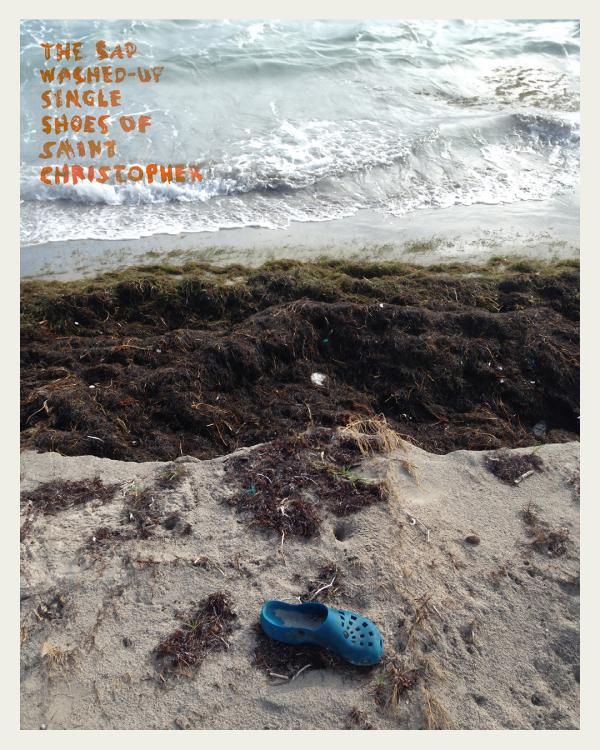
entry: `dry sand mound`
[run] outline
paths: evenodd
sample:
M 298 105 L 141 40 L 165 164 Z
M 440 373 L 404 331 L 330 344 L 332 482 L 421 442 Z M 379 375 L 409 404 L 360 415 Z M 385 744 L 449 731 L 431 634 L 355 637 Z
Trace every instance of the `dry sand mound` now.
M 319 487 L 301 490 L 317 510 L 321 528 L 309 539 L 255 526 L 252 507 L 239 513 L 231 503 L 244 494 L 261 495 L 267 484 L 247 485 L 247 477 L 231 469 L 245 456 L 251 468 L 257 448 L 243 449 L 235 456 L 202 461 L 184 456 L 173 463 L 130 463 L 88 456 L 65 457 L 55 453 L 22 454 L 22 728 L 167 729 L 171 728 L 310 729 L 371 728 L 577 728 L 579 723 L 579 565 L 578 442 L 537 446 L 534 458 L 513 462 L 521 482 L 512 482 L 509 462 L 499 472 L 499 454 L 461 451 L 437 456 L 406 444 L 385 455 L 373 455 L 338 480 L 356 487 L 360 478 L 380 484 L 383 499 L 365 507 L 319 504 Z M 311 597 L 363 613 L 379 624 L 385 640 L 385 662 L 371 670 L 350 669 L 315 649 L 287 649 L 265 639 L 256 629 L 259 607 L 266 598 Z M 509 456 L 524 456 L 531 451 L 516 449 Z

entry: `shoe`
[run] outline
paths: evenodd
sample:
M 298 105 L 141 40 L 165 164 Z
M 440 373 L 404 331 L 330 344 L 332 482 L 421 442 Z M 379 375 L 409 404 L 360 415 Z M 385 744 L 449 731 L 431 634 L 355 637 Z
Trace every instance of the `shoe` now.
M 383 654 L 383 640 L 378 629 L 370 620 L 350 611 L 332 608 L 317 602 L 309 602 L 296 605 L 276 600 L 271 600 L 262 605 L 260 616 L 262 630 L 270 637 L 281 642 L 294 645 L 313 644 L 329 649 L 351 664 L 362 666 L 376 665 L 381 659 Z

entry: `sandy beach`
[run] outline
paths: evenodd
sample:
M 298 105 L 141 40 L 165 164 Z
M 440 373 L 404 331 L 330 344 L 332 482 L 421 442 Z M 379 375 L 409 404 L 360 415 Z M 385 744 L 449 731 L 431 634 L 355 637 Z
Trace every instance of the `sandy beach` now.
M 445 20 L 27 19 L 20 26 L 21 453 L 20 570 L 21 729 L 416 730 L 579 730 L 580 142 L 580 22 L 576 19 Z M 278 603 L 300 643 L 271 639 L 261 628 L 261 605 L 273 599 L 318 605 L 294 610 Z M 335 620 L 337 645 L 323 639 Z M 116 57 L 98 55 L 109 44 Z
M 226 469 L 232 457 L 203 461 L 183 456 L 173 464 L 120 462 L 105 459 L 24 452 L 22 462 L 23 493 L 34 492 L 49 482 L 91 484 L 95 479 L 111 489 L 111 497 L 56 511 L 35 513 L 22 546 L 22 728 L 75 729 L 267 729 L 577 728 L 579 682 L 578 443 L 567 443 L 536 448 L 542 466 L 518 484 L 503 482 L 491 473 L 486 459 L 497 454 L 463 451 L 437 456 L 406 444 L 390 453 L 371 455 L 352 471 L 371 482 L 384 482 L 391 490 L 382 501 L 342 517 L 325 510 L 314 496 L 322 521 L 318 535 L 311 539 L 285 538 L 248 526 L 248 514 L 237 514 L 227 502 L 241 489 Z M 257 629 L 258 610 L 265 598 L 298 598 L 335 578 L 333 586 L 320 594 L 321 601 L 364 613 L 379 625 L 386 644 L 383 664 L 370 670 L 325 663 L 311 652 L 292 659 L 283 647 L 267 649 Z M 187 614 L 212 593 L 228 591 L 235 618 L 223 649 L 207 652 L 197 668 L 179 671 L 156 659 L 157 644 L 184 623 Z M 131 529 L 124 521 L 128 495 L 136 488 L 151 488 L 161 517 L 146 539 L 108 534 Z M 174 487 L 160 490 L 156 483 L 167 471 L 178 478 Z M 176 513 L 177 524 L 164 523 Z
M 22 288 L 22 360 L 21 627 L 23 728 L 214 728 L 277 729 L 578 728 L 579 703 L 578 263 L 524 259 L 477 266 L 324 261 L 316 263 L 281 262 L 260 267 L 147 266 L 71 283 L 25 281 Z M 269 598 L 314 600 L 366 614 L 382 629 L 385 659 L 373 669 L 353 668 L 323 649 L 284 646 L 266 638 L 257 627 L 260 605 Z M 206 622 L 209 636 L 184 658 L 177 647 L 193 623 Z

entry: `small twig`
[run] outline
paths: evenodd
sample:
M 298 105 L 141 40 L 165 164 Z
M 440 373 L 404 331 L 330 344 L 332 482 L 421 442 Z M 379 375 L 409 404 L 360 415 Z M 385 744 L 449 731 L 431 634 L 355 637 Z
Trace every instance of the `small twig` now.
M 281 540 L 280 545 L 278 549 L 278 554 L 280 554 L 284 565 L 287 566 L 287 564 L 283 547 L 284 545 L 285 535 L 285 531 L 282 530 L 281 535 Z
M 313 422 L 312 413 L 309 405 L 305 402 L 304 402 L 309 414 L 309 419 L 311 423 Z
M 514 480 L 514 484 L 518 484 L 523 480 L 534 474 L 534 470 L 529 470 Z
M 269 672 L 269 676 L 272 677 L 281 679 L 286 680 L 286 681 L 290 679 L 289 676 L 282 675 L 277 673 Z
M 296 672 L 291 679 L 291 681 L 295 680 L 299 675 L 311 666 L 311 664 L 309 663 Z
M 336 579 L 337 573 L 335 573 L 330 583 L 322 586 L 318 589 L 309 597 L 308 601 L 310 601 L 318 594 L 322 591 L 331 587 Z
M 38 413 L 43 410 L 45 410 L 47 414 L 48 412 L 49 414 L 48 400 L 46 399 L 43 403 L 41 407 L 30 415 L 26 421 L 26 423 L 29 423 L 30 419 Z

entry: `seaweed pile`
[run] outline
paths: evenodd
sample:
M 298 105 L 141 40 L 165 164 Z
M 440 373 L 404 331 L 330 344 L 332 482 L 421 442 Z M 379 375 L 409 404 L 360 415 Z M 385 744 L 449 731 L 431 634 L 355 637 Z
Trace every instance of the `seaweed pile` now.
M 235 267 L 223 270 L 195 264 L 180 268 L 151 267 L 133 269 L 82 282 L 24 282 L 22 290 L 22 383 L 21 412 L 22 446 L 57 451 L 67 455 L 94 455 L 129 461 L 171 460 L 182 454 L 209 458 L 282 436 L 294 435 L 313 425 L 336 427 L 354 418 L 383 414 L 393 429 L 422 448 L 439 453 L 457 449 L 491 449 L 575 439 L 579 431 L 579 269 L 572 261 L 546 265 L 533 262 L 481 268 L 445 266 L 424 269 L 396 263 L 357 263 L 337 261 L 299 263 L 280 261 L 255 270 Z M 533 430 L 543 421 L 544 431 Z

